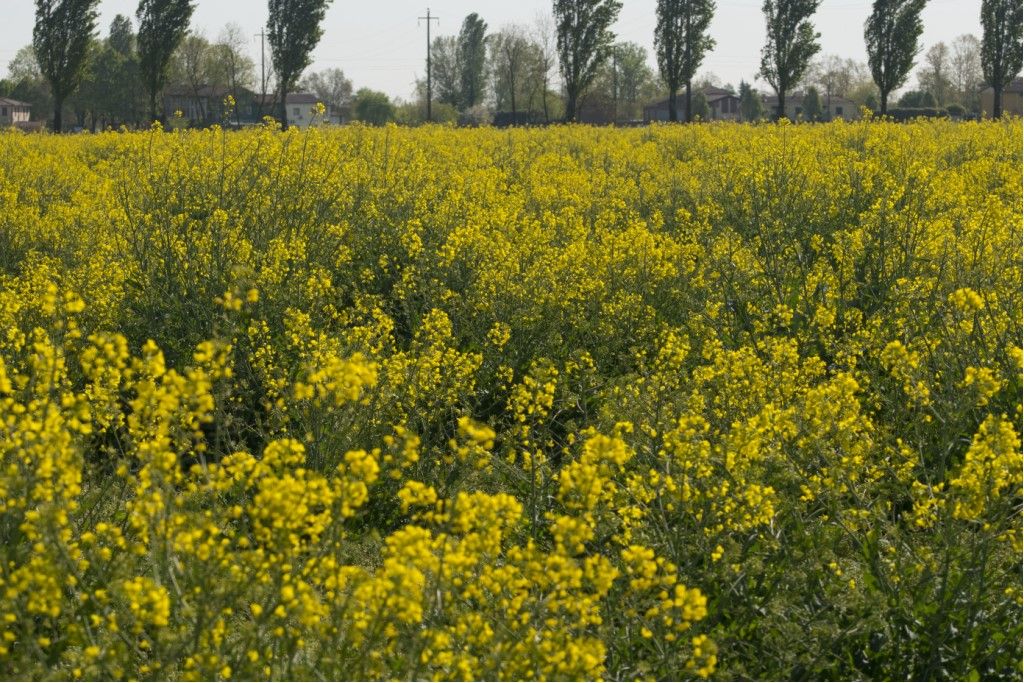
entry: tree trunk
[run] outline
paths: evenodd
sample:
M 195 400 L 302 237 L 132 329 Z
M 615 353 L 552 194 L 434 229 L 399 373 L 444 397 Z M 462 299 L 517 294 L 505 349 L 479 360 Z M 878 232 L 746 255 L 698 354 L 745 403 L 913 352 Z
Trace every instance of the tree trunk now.
M 543 92 L 542 96 L 545 121 L 546 124 L 550 123 L 548 103 L 548 82 L 545 78 L 543 85 Z
M 287 108 L 287 91 L 283 86 L 280 93 L 280 120 L 283 132 L 288 129 Z
M 785 93 L 782 89 L 778 93 L 778 102 L 776 116 L 776 120 L 780 121 L 786 117 L 785 108 Z
M 55 96 L 54 103 L 54 132 L 58 133 L 62 133 L 63 116 L 62 118 L 63 110 L 63 97 Z
M 678 122 L 678 110 L 677 101 L 678 97 L 675 89 L 671 88 L 668 100 L 669 108 L 669 122 Z
M 686 122 L 690 124 L 693 120 L 692 111 L 692 83 L 689 79 L 686 83 L 685 105 L 686 103 Z
M 889 93 L 886 91 L 880 91 L 880 114 L 883 118 L 887 113 L 888 103 L 888 99 Z
M 515 83 L 514 79 L 510 79 L 510 92 L 511 104 L 513 119 L 513 125 L 517 127 L 518 123 L 516 100 L 515 91 Z
M 206 125 L 208 117 L 208 113 L 198 92 L 198 88 L 194 87 L 196 110 L 200 119 L 199 126 L 203 127 Z
M 567 97 L 565 117 L 566 122 L 575 122 L 576 118 L 576 95 L 573 93 L 567 93 Z
M 156 91 L 152 90 L 149 94 L 150 106 L 150 124 L 158 120 L 157 105 L 157 100 Z
M 992 110 L 993 119 L 1000 119 L 1002 116 L 1002 104 L 1003 86 L 994 86 L 993 89 L 993 112 Z

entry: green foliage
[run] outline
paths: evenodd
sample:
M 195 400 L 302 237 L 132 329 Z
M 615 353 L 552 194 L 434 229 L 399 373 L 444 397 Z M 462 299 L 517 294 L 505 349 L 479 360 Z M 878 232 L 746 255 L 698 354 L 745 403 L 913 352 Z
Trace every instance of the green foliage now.
M 62 111 L 64 102 L 74 91 L 80 83 L 89 47 L 95 33 L 98 0 L 36 0 L 36 13 L 33 34 L 33 48 L 41 72 L 49 82 L 54 101 L 54 130 L 59 133 L 62 129 Z
M 820 121 L 822 117 L 822 101 L 817 89 L 813 87 L 809 87 L 805 92 L 802 103 L 802 113 L 804 120 L 811 122 Z
M 195 6 L 194 0 L 140 0 L 136 14 L 139 24 L 137 39 L 139 58 L 139 64 L 144 84 L 149 97 L 149 115 L 152 120 L 158 119 L 157 99 L 166 82 L 168 69 L 172 56 L 187 34 L 190 22 Z
M 310 65 L 312 52 L 321 39 L 323 32 L 322 23 L 331 0 L 268 0 L 267 40 L 271 48 L 274 68 L 276 73 L 281 125 L 287 129 L 287 94 L 292 92 L 301 74 Z
M 93 129 L 109 127 L 133 126 L 137 123 L 144 107 L 142 82 L 139 76 L 138 57 L 135 51 L 135 37 L 130 18 L 119 13 L 113 20 L 108 37 L 102 40 L 94 40 L 90 48 L 90 57 L 82 76 L 82 83 L 65 105 L 65 111 L 74 113 L 80 126 Z
M 121 77 L 125 70 L 125 57 L 111 48 L 107 41 L 95 43 L 93 48 L 89 68 L 84 72 L 82 82 L 76 94 L 72 97 L 71 106 L 78 112 L 91 114 L 94 121 L 100 118 L 112 120 L 117 112 L 132 101 L 125 90 L 126 82 Z
M 1002 114 L 1002 93 L 1004 88 L 1022 69 L 1022 23 L 1024 16 L 1022 0 L 982 0 L 981 17 L 983 32 L 981 51 L 982 68 L 986 81 L 994 90 L 993 116 L 997 118 Z
M 763 9 L 766 21 L 767 34 L 766 43 L 763 47 L 759 74 L 772 86 L 778 97 L 777 118 L 785 116 L 785 100 L 787 92 L 800 81 L 810 64 L 811 59 L 821 50 L 818 41 L 820 34 L 816 33 L 810 20 L 822 0 L 764 0 Z
M 869 76 L 868 79 L 857 84 L 844 96 L 859 106 L 866 106 L 873 110 L 878 108 L 878 92 L 877 87 Z M 874 104 L 867 104 L 870 102 Z
M 936 101 L 930 92 L 919 90 L 910 90 L 903 93 L 900 97 L 897 103 L 900 108 L 930 108 L 936 106 Z
M 760 121 L 764 115 L 764 108 L 762 100 L 759 94 L 755 91 L 749 83 L 741 80 L 739 88 L 740 110 L 742 120 L 749 122 Z
M 875 0 L 870 17 L 866 20 L 864 34 L 872 77 L 879 89 L 882 115 L 886 113 L 890 93 L 904 84 L 913 66 L 915 58 L 919 50 L 918 41 L 923 29 L 921 14 L 927 0 Z
M 126 16 L 122 14 L 117 14 L 111 23 L 108 36 L 108 44 L 112 50 L 125 57 L 133 56 L 136 52 L 136 38 L 131 20 Z
M 396 112 L 395 108 L 389 97 L 385 93 L 362 87 L 355 95 L 354 104 L 354 115 L 357 120 L 376 126 L 380 126 L 395 120 Z
M 53 106 L 53 97 L 49 84 L 40 70 L 31 45 L 20 48 L 8 65 L 7 91 L 3 95 L 32 104 L 32 120 L 47 117 Z
M 103 58 L 95 63 L 96 74 L 93 80 L 102 86 L 97 89 L 96 98 L 101 104 L 94 108 L 94 118 L 98 113 L 110 125 L 134 124 L 138 122 L 143 106 L 144 87 L 141 80 L 140 65 L 137 49 L 137 40 L 131 20 L 126 16 L 119 14 L 112 20 L 107 38 L 103 47 Z
M 955 119 L 963 118 L 967 112 L 966 108 L 961 105 L 957 103 L 953 103 L 946 106 L 946 109 L 949 115 Z
M 465 17 L 458 37 L 459 69 L 459 100 L 457 104 L 460 110 L 470 109 L 482 101 L 486 84 L 485 77 L 486 47 L 485 43 L 487 24 L 478 14 L 472 13 Z
M 677 93 L 684 84 L 687 88 L 686 121 L 691 121 L 693 116 L 690 84 L 705 56 L 716 44 L 708 32 L 716 7 L 714 0 L 659 0 L 656 8 L 657 24 L 655 31 L 655 46 L 660 74 L 669 91 L 669 116 L 671 121 L 678 121 Z
M 628 121 L 641 119 L 644 105 L 659 95 L 661 88 L 648 64 L 646 49 L 632 41 L 613 44 L 611 51 L 611 58 L 602 65 L 584 98 L 586 107 L 607 117 L 609 121 Z M 524 93 L 536 97 L 540 84 L 539 78 L 528 79 Z M 534 107 L 520 107 L 521 112 L 527 110 L 536 111 Z
M 654 78 L 654 74 L 648 65 L 646 49 L 637 43 L 629 42 L 621 42 L 613 45 L 613 57 L 618 79 L 618 89 L 620 98 L 628 102 L 636 102 L 641 98 L 644 91 Z
M 383 122 L 392 121 L 399 125 L 406 126 L 418 126 L 428 122 L 425 99 L 420 99 L 416 101 L 408 102 L 393 106 L 394 113 L 392 118 L 383 117 Z M 459 112 L 453 105 L 446 102 L 436 102 L 432 104 L 431 117 L 433 123 L 448 124 L 454 124 L 458 123 L 460 116 Z M 378 125 L 382 125 L 372 121 L 366 121 Z
M 432 80 L 433 97 L 435 101 L 448 104 L 454 106 L 458 106 L 461 97 L 460 92 L 461 54 L 457 39 L 452 36 L 439 36 L 433 39 L 430 50 L 430 72 Z M 426 98 L 425 84 L 421 97 Z
M 521 110 L 519 98 L 523 95 L 523 87 L 528 78 L 528 71 L 531 45 L 522 31 L 513 26 L 505 28 L 489 36 L 488 41 L 490 52 L 490 65 L 493 76 L 493 85 L 496 111 L 511 112 L 514 120 L 516 112 Z
M 25 80 L 45 80 L 42 73 L 32 45 L 26 45 L 17 51 L 7 66 L 8 78 L 15 83 Z
M 631 42 L 621 42 L 613 45 L 612 74 L 614 94 L 619 119 L 639 119 L 642 113 L 642 105 L 655 96 L 659 86 L 656 81 L 655 75 L 648 64 L 647 51 L 641 45 Z
M 590 85 L 602 64 L 608 59 L 615 36 L 611 29 L 623 4 L 618 0 L 554 0 L 553 11 L 556 24 L 559 63 L 566 94 L 565 121 L 575 121 L 580 98 Z
M 711 114 L 710 106 L 703 91 L 698 91 L 692 98 L 692 112 L 693 120 L 698 120 L 705 121 L 709 119 Z

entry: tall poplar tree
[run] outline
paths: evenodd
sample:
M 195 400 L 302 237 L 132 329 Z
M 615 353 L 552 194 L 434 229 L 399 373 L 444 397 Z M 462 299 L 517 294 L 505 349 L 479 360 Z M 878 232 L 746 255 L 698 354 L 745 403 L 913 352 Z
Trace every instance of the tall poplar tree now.
M 140 25 L 136 39 L 139 56 L 139 66 L 149 99 L 149 110 L 151 121 L 158 118 L 157 99 L 165 84 L 167 77 L 168 66 L 175 51 L 188 32 L 190 21 L 195 7 L 194 0 L 140 0 L 136 13 Z
M 465 17 L 458 38 L 458 50 L 461 58 L 460 65 L 460 105 L 462 109 L 468 109 L 480 103 L 484 96 L 486 51 L 485 41 L 487 28 L 486 22 L 475 12 Z
M 557 37 L 557 48 L 561 73 L 566 93 L 566 103 L 565 120 L 570 122 L 576 119 L 579 100 L 610 55 L 615 35 L 610 29 L 623 5 L 620 0 L 554 0 L 553 7 Z
M 904 84 L 914 64 L 915 58 L 919 51 L 918 40 L 923 30 L 921 15 L 927 0 L 874 0 L 872 12 L 865 24 L 864 34 L 871 74 L 880 94 L 880 114 L 886 115 L 890 93 Z
M 1002 97 L 1005 86 L 1016 77 L 1022 67 L 1022 0 L 982 0 L 981 19 L 983 30 L 981 53 L 982 70 L 986 81 L 993 89 L 993 118 L 1002 117 Z
M 311 64 L 311 54 L 323 35 L 322 23 L 331 0 L 268 0 L 269 15 L 267 27 L 267 36 L 272 52 L 273 65 L 278 78 L 278 93 L 282 129 L 288 129 L 286 95 L 293 90 L 302 73 Z
M 810 20 L 822 0 L 764 0 L 763 9 L 766 21 L 767 35 L 766 43 L 763 48 L 759 74 L 774 88 L 778 98 L 777 119 L 784 118 L 786 93 L 801 80 L 815 54 L 821 50 L 817 41 L 820 36 L 815 30 Z
M 714 0 L 658 0 L 656 11 L 657 23 L 655 34 L 655 45 L 660 73 L 669 90 L 669 119 L 674 122 L 678 120 L 677 105 L 677 94 L 680 87 L 685 84 L 685 121 L 692 122 L 692 80 L 706 53 L 715 47 L 715 42 L 707 33 L 716 8 Z
M 142 86 L 139 75 L 139 62 L 137 50 L 137 40 L 131 19 L 119 13 L 111 22 L 107 43 L 118 63 L 117 69 L 118 73 L 117 82 L 109 84 L 113 99 L 111 115 L 116 123 L 125 124 L 136 124 L 140 118 L 142 105 Z
M 41 72 L 50 85 L 54 103 L 54 131 L 62 132 L 62 115 L 65 99 L 75 91 L 81 81 L 89 46 L 95 37 L 98 0 L 36 0 L 36 15 L 33 33 L 33 50 Z

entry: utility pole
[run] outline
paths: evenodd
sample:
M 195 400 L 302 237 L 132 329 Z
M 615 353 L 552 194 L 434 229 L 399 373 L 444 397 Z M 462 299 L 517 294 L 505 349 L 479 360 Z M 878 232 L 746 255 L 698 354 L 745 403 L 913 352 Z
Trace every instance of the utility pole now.
M 260 112 L 262 116 L 264 111 L 266 96 L 266 86 L 265 53 L 265 40 L 266 34 L 265 29 L 262 29 L 260 34 L 255 35 L 261 39 L 261 89 Z
M 427 29 L 427 116 L 428 122 L 432 122 L 432 84 L 431 61 L 431 22 L 436 20 L 439 24 L 439 18 L 431 16 L 430 8 L 428 7 L 426 17 L 418 17 L 418 23 L 425 20 Z

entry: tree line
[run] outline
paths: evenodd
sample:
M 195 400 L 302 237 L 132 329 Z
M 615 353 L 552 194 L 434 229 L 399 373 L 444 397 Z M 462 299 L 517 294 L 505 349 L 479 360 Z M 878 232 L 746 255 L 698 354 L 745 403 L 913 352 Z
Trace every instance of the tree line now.
M 214 41 L 189 28 L 197 0 L 139 0 L 134 25 L 128 17 L 116 16 L 105 39 L 97 38 L 98 0 L 36 0 L 36 17 L 31 47 L 20 52 L 10 64 L 10 79 L 0 83 L 0 92 L 52 109 L 54 131 L 63 130 L 65 111 L 73 111 L 82 126 L 87 119 L 109 125 L 136 124 L 161 118 L 161 94 L 170 82 L 196 94 L 208 87 L 234 95 L 259 87 L 259 106 L 288 126 L 287 97 L 298 88 L 315 92 L 320 99 L 337 107 L 351 105 L 356 117 L 372 122 L 422 119 L 421 105 L 430 89 L 439 120 L 484 121 L 484 100 L 511 124 L 559 120 L 576 121 L 585 105 L 611 108 L 614 118 L 636 118 L 644 102 L 667 90 L 669 119 L 690 121 L 708 115 L 702 89 L 717 80 L 698 71 L 715 44 L 709 30 L 717 8 L 714 0 L 657 0 L 654 42 L 657 73 L 649 67 L 645 48 L 617 41 L 612 29 L 622 8 L 621 0 L 553 0 L 551 16 L 539 17 L 533 26 L 508 25 L 488 34 L 488 24 L 476 12 L 466 17 L 457 35 L 437 37 L 430 45 L 429 89 L 418 83 L 416 102 L 397 108 L 386 95 L 364 88 L 353 94 L 351 83 L 339 69 L 303 76 L 322 34 L 325 15 L 332 0 L 269 0 L 266 35 L 271 57 L 258 76 L 240 28 L 229 25 Z M 821 108 L 820 98 L 860 93 L 860 102 L 887 114 L 892 94 L 905 85 L 920 55 L 921 15 L 928 0 L 875 0 L 864 25 L 867 66 L 835 57 L 820 58 L 820 37 L 812 22 L 822 0 L 763 0 L 766 35 L 757 75 L 770 85 L 776 96 L 775 118 L 785 116 L 787 95 L 804 84 L 803 112 L 811 118 Z M 950 46 L 939 42 L 925 53 L 917 89 L 905 92 L 898 106 L 956 106 L 968 111 L 976 109 L 979 80 L 994 90 L 993 116 L 1001 115 L 1002 91 L 1021 70 L 1022 0 L 981 0 L 982 37 L 961 36 Z M 762 116 L 760 99 L 749 83 L 739 83 L 742 117 L 749 120 Z
M 129 18 L 119 15 L 113 20 L 107 39 L 100 41 L 97 36 L 98 0 L 37 0 L 31 49 L 20 51 L 9 68 L 12 83 L 8 94 L 22 96 L 34 104 L 43 103 L 53 108 L 53 129 L 60 133 L 68 104 L 83 124 L 86 118 L 124 124 L 161 119 L 160 96 L 169 82 L 198 90 L 216 84 L 229 93 L 238 93 L 254 84 L 254 64 L 244 52 L 244 39 L 239 28 L 229 25 L 216 42 L 209 41 L 200 33 L 189 30 L 197 0 L 139 0 L 135 15 L 137 31 Z M 330 0 L 268 0 L 267 40 L 271 56 L 271 71 L 261 74 L 263 93 L 270 82 L 274 83 L 271 102 L 283 126 L 287 127 L 286 96 L 295 90 L 323 33 L 322 25 Z M 323 92 L 340 85 L 336 75 L 328 73 L 307 83 Z

